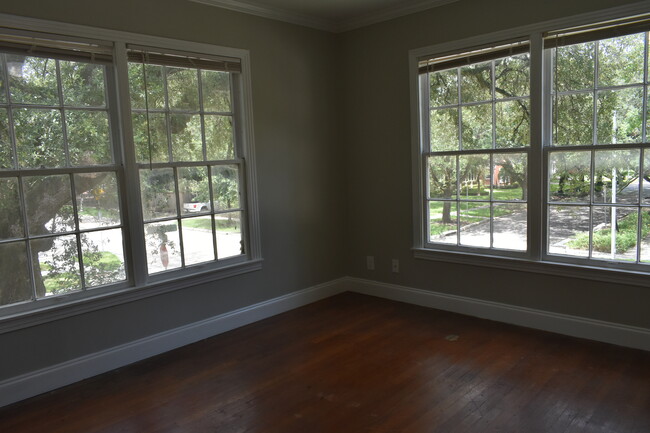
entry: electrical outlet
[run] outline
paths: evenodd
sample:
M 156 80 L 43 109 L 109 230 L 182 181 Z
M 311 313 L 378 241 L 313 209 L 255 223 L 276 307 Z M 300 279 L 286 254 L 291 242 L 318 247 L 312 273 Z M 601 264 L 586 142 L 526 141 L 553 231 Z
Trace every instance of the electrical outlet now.
M 366 264 L 367 270 L 375 270 L 375 265 L 374 256 L 367 256 L 366 259 Z
M 392 259 L 392 272 L 395 273 L 399 273 L 399 260 L 397 259 Z

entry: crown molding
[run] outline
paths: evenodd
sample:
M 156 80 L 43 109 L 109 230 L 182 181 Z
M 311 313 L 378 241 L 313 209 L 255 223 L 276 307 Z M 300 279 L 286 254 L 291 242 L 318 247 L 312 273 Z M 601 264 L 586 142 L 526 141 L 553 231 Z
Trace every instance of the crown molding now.
M 265 6 L 252 2 L 239 0 L 188 0 L 193 2 L 226 9 L 266 18 L 290 23 L 335 33 L 339 33 L 363 27 L 429 9 L 459 1 L 460 0 L 422 0 L 400 4 L 350 18 L 334 19 L 323 18 L 311 15 L 303 14 L 280 8 Z
M 336 21 L 290 11 L 285 9 L 265 6 L 239 0 L 188 0 L 193 2 L 235 11 L 270 19 L 281 21 L 331 32 L 337 32 L 337 25 Z
M 410 2 L 381 9 L 377 11 L 350 18 L 342 19 L 337 22 L 337 27 L 336 32 L 343 32 L 356 29 L 397 18 L 414 13 L 423 11 L 459 1 L 460 0 L 420 0 L 422 1 Z

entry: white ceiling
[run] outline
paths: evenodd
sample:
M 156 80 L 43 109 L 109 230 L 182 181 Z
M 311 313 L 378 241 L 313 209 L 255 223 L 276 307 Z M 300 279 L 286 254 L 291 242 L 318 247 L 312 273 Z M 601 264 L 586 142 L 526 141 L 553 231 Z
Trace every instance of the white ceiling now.
M 334 32 L 350 30 L 412 13 L 455 2 L 460 0 L 189 0 L 191 1 L 288 22 Z

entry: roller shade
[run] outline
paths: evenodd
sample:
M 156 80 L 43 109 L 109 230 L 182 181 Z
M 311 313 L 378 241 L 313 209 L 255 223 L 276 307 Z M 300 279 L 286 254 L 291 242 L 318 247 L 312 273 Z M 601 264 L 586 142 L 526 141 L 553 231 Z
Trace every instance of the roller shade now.
M 587 26 L 576 27 L 548 32 L 544 33 L 544 48 L 553 48 L 562 46 L 588 42 L 633 34 L 650 31 L 650 15 L 642 15 L 624 19 L 605 22 Z
M 111 63 L 113 58 L 113 46 L 111 42 L 95 41 L 73 40 L 60 35 L 53 35 L 38 33 L 31 33 L 0 27 L 0 51 L 19 55 L 41 57 L 56 58 L 66 60 L 99 63 Z
M 213 56 L 171 51 L 167 50 L 163 51 L 158 49 L 129 45 L 127 48 L 127 55 L 130 62 L 144 63 L 174 67 L 192 68 L 228 72 L 241 72 L 241 61 L 236 58 Z
M 529 52 L 530 49 L 528 41 L 523 41 L 507 45 L 503 45 L 456 54 L 420 60 L 418 66 L 419 73 L 422 74 L 449 69 L 493 60 L 501 58 Z

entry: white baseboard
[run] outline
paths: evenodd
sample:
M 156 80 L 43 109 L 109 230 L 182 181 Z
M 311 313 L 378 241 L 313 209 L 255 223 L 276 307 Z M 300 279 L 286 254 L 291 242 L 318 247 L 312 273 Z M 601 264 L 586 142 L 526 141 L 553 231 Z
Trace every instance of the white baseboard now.
M 499 303 L 362 279 L 345 277 L 282 296 L 194 323 L 19 376 L 0 382 L 0 407 L 62 387 L 73 383 L 204 339 L 314 302 L 346 291 L 350 291 L 442 310 L 603 342 L 650 351 L 650 329 L 641 328 Z
M 516 306 L 500 303 L 459 296 L 356 278 L 345 278 L 344 283 L 345 288 L 350 291 L 408 303 L 521 326 L 582 338 L 628 347 L 650 351 L 650 329 L 635 327 L 575 316 Z
M 344 291 L 343 279 L 338 279 L 210 318 L 108 349 L 35 371 L 0 382 L 0 407 L 62 387 L 73 383 L 201 340 L 311 303 L 335 295 Z

